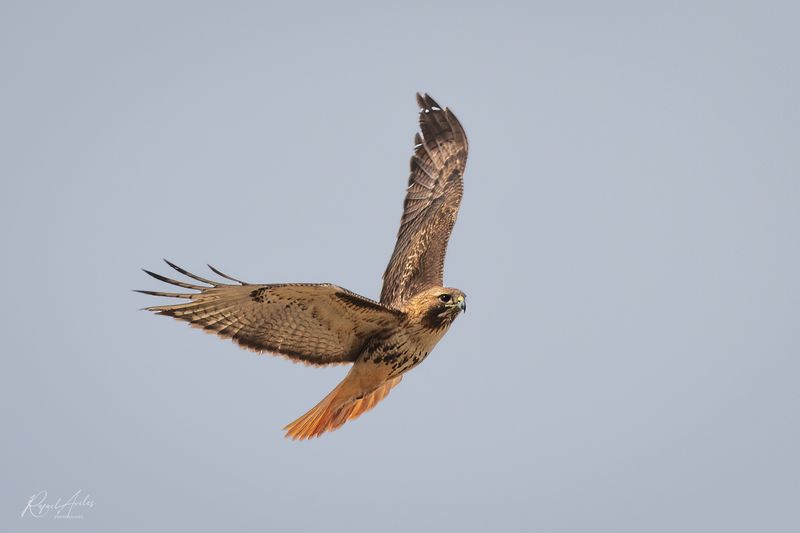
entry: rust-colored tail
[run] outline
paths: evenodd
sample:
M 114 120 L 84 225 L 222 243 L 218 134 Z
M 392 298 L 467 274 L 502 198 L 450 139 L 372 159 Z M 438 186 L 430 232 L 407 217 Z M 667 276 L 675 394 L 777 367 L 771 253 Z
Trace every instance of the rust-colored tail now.
M 402 375 L 384 382 L 367 394 L 359 395 L 352 390 L 353 388 L 348 376 L 313 408 L 302 416 L 285 427 L 286 437 L 296 440 L 303 440 L 317 437 L 324 433 L 338 428 L 348 421 L 356 418 L 373 407 L 388 395 L 389 391 L 401 381 Z

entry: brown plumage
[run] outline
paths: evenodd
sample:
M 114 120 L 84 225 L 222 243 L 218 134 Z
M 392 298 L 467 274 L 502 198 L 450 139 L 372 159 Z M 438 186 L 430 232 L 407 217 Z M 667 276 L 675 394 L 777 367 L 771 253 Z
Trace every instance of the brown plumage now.
M 167 261 L 171 267 L 200 284 L 175 280 L 149 271 L 144 272 L 160 280 L 193 292 L 138 291 L 146 294 L 189 300 L 175 305 L 151 306 L 148 310 L 188 322 L 192 325 L 232 340 L 249 349 L 281 355 L 311 365 L 354 363 L 344 380 L 312 409 L 286 427 L 287 436 L 294 439 L 307 439 L 335 429 L 374 407 L 401 381 L 403 374 L 424 360 L 461 311 L 465 310 L 465 294 L 457 289 L 443 287 L 443 269 L 446 246 L 455 221 L 463 190 L 462 177 L 467 155 L 467 139 L 459 122 L 449 110 L 442 108 L 429 95 L 418 95 L 421 136 L 417 133 L 403 215 L 395 249 L 385 273 L 380 303 L 331 284 L 251 284 L 240 281 L 210 267 L 216 274 L 235 283 L 222 283 L 197 276 Z
M 380 301 L 389 306 L 396 307 L 413 295 L 429 287 L 442 286 L 444 262 L 447 244 L 456 219 L 463 192 L 463 174 L 467 159 L 468 145 L 466 135 L 461 125 L 451 111 L 441 108 L 430 96 L 417 94 L 417 100 L 420 107 L 420 127 L 422 136 L 418 133 L 415 137 L 415 152 L 410 161 L 410 175 L 401 223 L 394 251 L 383 277 L 384 281 Z

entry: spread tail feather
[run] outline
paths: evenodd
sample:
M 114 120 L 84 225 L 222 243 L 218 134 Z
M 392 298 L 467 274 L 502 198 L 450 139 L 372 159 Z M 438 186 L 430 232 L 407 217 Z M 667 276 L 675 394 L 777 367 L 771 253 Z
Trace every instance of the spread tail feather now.
M 285 427 L 286 437 L 296 440 L 303 440 L 317 437 L 326 432 L 337 429 L 349 420 L 354 419 L 372 408 L 388 395 L 389 391 L 401 381 L 402 375 L 384 382 L 371 392 L 359 397 L 354 397 L 347 391 L 349 383 L 347 377 L 313 408 L 302 416 Z

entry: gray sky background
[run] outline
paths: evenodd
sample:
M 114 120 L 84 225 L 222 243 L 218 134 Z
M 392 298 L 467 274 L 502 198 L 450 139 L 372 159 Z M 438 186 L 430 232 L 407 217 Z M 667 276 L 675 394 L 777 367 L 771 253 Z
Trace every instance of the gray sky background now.
M 800 138 L 797 3 L 745 2 L 636 3 L 552 2 L 523 4 L 397 3 L 4 2 L 0 3 L 0 200 L 3 351 L 0 528 L 4 531 L 289 531 L 800 532 L 800 281 Z M 375 410 L 326 437 L 305 444 L 284 440 L 280 428 L 315 404 L 339 381 L 346 368 L 315 369 L 248 352 L 176 322 L 136 310 L 155 301 L 130 289 L 162 287 L 137 269 L 165 270 L 161 256 L 203 274 L 207 263 L 251 282 L 334 282 L 374 299 L 397 232 L 416 122 L 415 91 L 427 91 L 459 116 L 472 142 L 463 205 L 448 253 L 445 281 L 469 294 L 469 308 L 429 358 Z M 81 521 L 19 518 L 29 496 L 45 488 L 54 499 L 81 489 L 96 501 Z

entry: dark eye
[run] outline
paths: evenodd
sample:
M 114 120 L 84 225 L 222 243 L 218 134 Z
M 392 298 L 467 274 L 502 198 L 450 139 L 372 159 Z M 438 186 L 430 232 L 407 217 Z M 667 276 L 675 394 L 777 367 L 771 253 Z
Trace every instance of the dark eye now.
M 439 296 L 439 298 L 441 302 L 446 303 L 450 302 L 452 298 L 451 295 L 447 294 L 443 294 Z

